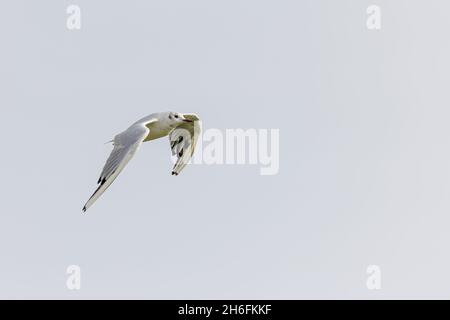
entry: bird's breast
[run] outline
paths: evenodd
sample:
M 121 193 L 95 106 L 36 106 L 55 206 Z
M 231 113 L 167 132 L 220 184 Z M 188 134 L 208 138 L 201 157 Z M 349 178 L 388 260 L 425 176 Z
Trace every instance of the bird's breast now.
M 147 126 L 150 130 L 148 135 L 147 136 L 144 140 L 144 142 L 160 138 L 168 135 L 170 131 L 170 128 L 165 128 L 161 126 L 151 124 Z

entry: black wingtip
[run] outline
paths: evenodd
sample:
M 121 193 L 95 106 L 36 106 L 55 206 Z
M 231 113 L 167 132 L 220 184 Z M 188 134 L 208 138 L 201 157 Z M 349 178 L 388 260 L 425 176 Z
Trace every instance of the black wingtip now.
M 82 210 L 83 213 L 87 212 L 86 211 L 86 206 L 84 206 Z
M 179 174 L 177 172 L 173 171 L 172 170 L 172 175 L 178 176 L 177 175 Z

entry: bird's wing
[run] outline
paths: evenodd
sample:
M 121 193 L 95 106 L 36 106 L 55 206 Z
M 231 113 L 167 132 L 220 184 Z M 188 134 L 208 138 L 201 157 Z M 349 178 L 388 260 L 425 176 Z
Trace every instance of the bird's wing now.
M 194 115 L 190 118 L 190 114 L 184 114 L 185 118 L 190 120 L 193 122 L 186 122 L 173 129 L 169 135 L 169 139 L 172 152 L 172 155 L 177 157 L 176 162 L 172 170 L 172 175 L 178 175 L 181 171 L 186 165 L 188 163 L 194 152 L 197 141 L 201 131 L 201 122 L 198 117 Z
M 149 128 L 142 124 L 137 124 L 132 126 L 125 131 L 115 136 L 113 143 L 114 147 L 104 166 L 98 182 L 99 186 L 98 187 L 89 199 L 83 208 L 84 213 L 106 190 L 116 178 L 136 152 L 146 136 L 149 134 Z

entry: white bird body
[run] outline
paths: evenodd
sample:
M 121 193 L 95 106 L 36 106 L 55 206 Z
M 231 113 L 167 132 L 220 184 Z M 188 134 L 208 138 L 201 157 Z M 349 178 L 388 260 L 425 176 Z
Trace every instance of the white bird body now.
M 162 112 L 152 114 L 139 120 L 131 125 L 128 129 L 116 135 L 112 141 L 114 147 L 104 166 L 98 182 L 99 186 L 92 195 L 83 208 L 84 212 L 101 196 L 112 183 L 131 159 L 139 148 L 142 142 L 150 141 L 156 139 L 169 135 L 169 139 L 171 144 L 172 154 L 178 156 L 177 161 L 174 166 L 172 171 L 172 175 L 178 175 L 192 156 L 200 130 L 200 121 L 197 115 L 193 114 L 182 114 L 174 112 Z

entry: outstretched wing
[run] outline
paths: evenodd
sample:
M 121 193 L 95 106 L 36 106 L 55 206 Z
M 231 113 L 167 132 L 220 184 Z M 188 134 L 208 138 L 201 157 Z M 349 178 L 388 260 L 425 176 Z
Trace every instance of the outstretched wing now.
M 137 124 L 132 126 L 125 131 L 115 136 L 113 143 L 114 147 L 104 166 L 98 182 L 99 186 L 98 187 L 89 199 L 83 208 L 84 213 L 106 190 L 112 183 L 130 160 L 138 149 L 146 136 L 149 134 L 149 128 L 141 124 Z
M 193 122 L 186 122 L 180 125 L 172 131 L 169 135 L 169 139 L 173 156 L 176 156 L 177 158 L 176 162 L 172 170 L 172 175 L 178 175 L 190 160 L 194 152 L 197 141 L 199 136 L 201 132 L 201 122 L 197 116 L 192 114 L 183 114 L 184 117 Z

